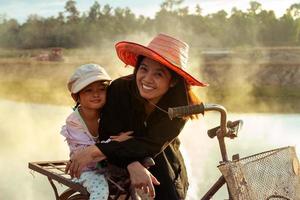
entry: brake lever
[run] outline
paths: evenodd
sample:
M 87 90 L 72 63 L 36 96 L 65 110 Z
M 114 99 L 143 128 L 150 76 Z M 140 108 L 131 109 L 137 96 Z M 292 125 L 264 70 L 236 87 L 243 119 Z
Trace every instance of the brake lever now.
M 237 137 L 238 132 L 240 131 L 243 125 L 243 121 L 241 120 L 238 120 L 234 121 L 228 121 L 227 124 L 227 130 L 228 130 L 226 134 L 225 135 L 225 136 L 230 138 L 231 139 L 235 139 L 233 138 Z
M 226 125 L 226 128 L 227 130 L 225 134 L 225 137 L 229 137 L 231 139 L 235 139 L 233 138 L 237 137 L 238 132 L 241 130 L 243 123 L 243 121 L 241 120 L 237 120 L 235 121 L 228 121 Z M 214 128 L 208 130 L 207 133 L 210 138 L 214 138 L 219 132 L 220 130 L 220 126 L 218 126 Z

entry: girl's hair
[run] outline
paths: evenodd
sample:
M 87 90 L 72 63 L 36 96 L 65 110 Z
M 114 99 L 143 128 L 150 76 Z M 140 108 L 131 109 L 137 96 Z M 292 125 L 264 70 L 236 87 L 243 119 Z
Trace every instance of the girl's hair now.
M 200 104 L 201 102 L 194 92 L 192 91 L 191 86 L 187 84 L 183 77 L 167 67 L 166 67 L 171 74 L 173 81 L 176 83 L 174 87 L 169 88 L 168 92 L 172 98 L 172 99 L 176 99 L 181 105 L 177 105 L 177 106 L 181 106 L 190 105 Z M 137 60 L 136 65 L 134 69 L 134 77 L 136 77 L 136 75 L 141 63 L 145 57 L 140 55 Z M 196 114 L 188 117 L 188 118 L 193 119 L 198 119 L 198 114 Z
M 77 101 L 75 106 L 72 108 L 74 111 L 79 107 L 80 103 Z

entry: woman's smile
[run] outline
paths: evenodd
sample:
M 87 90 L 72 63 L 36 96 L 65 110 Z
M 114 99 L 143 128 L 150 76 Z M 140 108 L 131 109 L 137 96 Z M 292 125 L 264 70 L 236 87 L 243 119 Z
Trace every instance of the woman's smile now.
M 154 90 L 155 88 L 151 86 L 144 84 L 142 84 L 143 89 L 148 90 Z

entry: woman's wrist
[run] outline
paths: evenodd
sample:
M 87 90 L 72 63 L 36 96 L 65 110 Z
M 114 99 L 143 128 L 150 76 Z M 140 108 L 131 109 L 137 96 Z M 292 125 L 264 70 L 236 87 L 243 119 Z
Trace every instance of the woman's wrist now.
M 136 161 L 134 162 L 133 162 L 127 165 L 127 169 L 128 171 L 136 169 L 136 167 L 143 167 L 140 162 Z
M 96 145 L 94 145 L 90 146 L 92 160 L 95 161 L 97 161 L 98 162 L 103 160 L 107 158 L 106 157 Z

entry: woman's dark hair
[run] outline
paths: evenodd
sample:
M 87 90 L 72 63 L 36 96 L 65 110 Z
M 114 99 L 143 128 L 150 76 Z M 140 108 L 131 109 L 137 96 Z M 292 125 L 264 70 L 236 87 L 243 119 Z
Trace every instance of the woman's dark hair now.
M 178 74 L 172 70 L 167 67 L 166 67 L 170 73 L 173 80 L 176 84 L 171 88 L 169 89 L 168 93 L 171 93 L 172 98 L 176 99 L 178 98 L 180 102 L 185 102 L 181 105 L 177 105 L 179 106 L 190 105 L 200 104 L 201 102 L 199 99 L 192 90 L 190 85 L 187 84 L 183 77 Z M 138 70 L 142 62 L 145 57 L 140 55 L 137 60 L 134 70 L 134 77 L 135 79 Z M 197 119 L 198 117 L 198 115 L 192 115 L 187 118 L 193 119 Z

